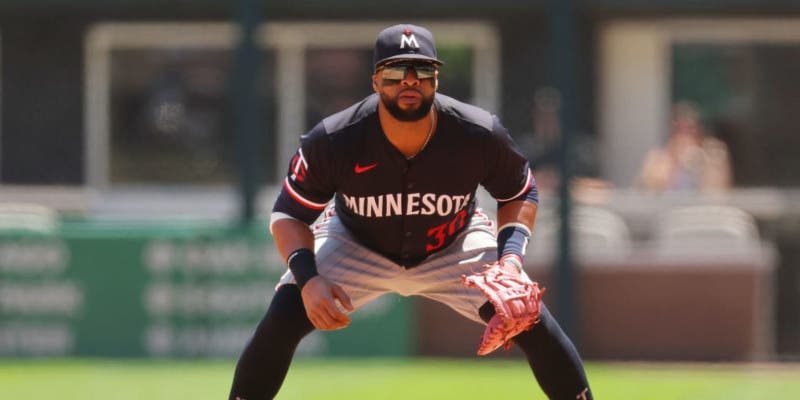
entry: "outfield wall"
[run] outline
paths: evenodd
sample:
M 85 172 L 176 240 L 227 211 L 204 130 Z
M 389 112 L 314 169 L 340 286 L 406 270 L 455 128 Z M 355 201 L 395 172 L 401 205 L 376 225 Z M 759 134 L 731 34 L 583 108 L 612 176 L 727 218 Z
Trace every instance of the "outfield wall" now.
M 236 356 L 265 311 L 275 284 L 285 269 L 267 233 L 260 229 L 244 230 L 207 223 L 192 222 L 150 223 L 73 221 L 64 223 L 52 234 L 7 233 L 0 235 L 0 356 L 27 357 L 77 356 L 126 357 Z M 397 297 L 387 296 L 356 313 L 350 329 L 332 333 L 313 333 L 297 351 L 304 355 L 402 356 L 410 354 L 413 348 L 412 323 L 409 304 Z M 380 343 L 367 339 L 373 335 L 388 338 Z
M 0 235 L 0 357 L 49 357 L 72 356 L 127 357 L 236 357 L 265 311 L 280 276 L 285 270 L 262 220 L 249 230 L 203 221 L 137 222 L 105 219 L 60 221 L 50 232 L 30 233 L 6 231 Z M 584 357 L 595 359 L 744 360 L 772 359 L 775 355 L 775 252 L 769 244 L 715 248 L 706 240 L 691 248 L 683 244 L 677 249 L 649 246 L 591 246 L 586 242 L 577 247 L 577 332 L 573 334 Z M 396 296 L 384 296 L 353 314 L 352 326 L 337 332 L 315 332 L 301 343 L 298 354 L 309 356 L 472 356 L 483 328 L 438 304 L 423 300 L 411 300 Z M 556 314 L 553 248 L 546 233 L 550 224 L 544 212 L 526 261 L 529 274 L 550 290 L 544 299 Z

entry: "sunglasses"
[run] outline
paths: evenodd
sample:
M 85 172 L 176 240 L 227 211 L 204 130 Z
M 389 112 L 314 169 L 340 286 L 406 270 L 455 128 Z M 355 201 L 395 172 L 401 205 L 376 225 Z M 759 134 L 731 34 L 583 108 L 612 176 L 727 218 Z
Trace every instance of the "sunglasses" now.
M 397 64 L 391 64 L 380 67 L 378 72 L 380 72 L 383 79 L 390 80 L 396 80 L 398 81 L 404 79 L 409 69 L 415 70 L 418 80 L 434 78 L 436 70 L 435 66 L 431 64 L 396 63 Z

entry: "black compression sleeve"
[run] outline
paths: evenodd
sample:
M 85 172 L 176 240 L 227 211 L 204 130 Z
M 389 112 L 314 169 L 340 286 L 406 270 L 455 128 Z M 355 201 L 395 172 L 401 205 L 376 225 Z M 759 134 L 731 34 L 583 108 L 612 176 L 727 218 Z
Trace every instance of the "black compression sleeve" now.
M 318 275 L 314 253 L 310 249 L 304 248 L 296 250 L 289 255 L 287 262 L 292 273 L 299 288 L 302 289 L 309 280 Z

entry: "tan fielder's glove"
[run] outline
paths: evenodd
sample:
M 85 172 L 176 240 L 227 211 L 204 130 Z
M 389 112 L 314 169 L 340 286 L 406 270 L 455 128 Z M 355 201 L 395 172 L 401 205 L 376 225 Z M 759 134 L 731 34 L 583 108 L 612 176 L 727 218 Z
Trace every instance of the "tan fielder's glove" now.
M 462 281 L 465 286 L 479 289 L 488 299 L 494 307 L 496 312 L 487 325 L 481 339 L 477 354 L 486 355 L 504 345 L 507 351 L 510 347 L 512 338 L 524 331 L 531 329 L 538 320 L 541 312 L 540 303 L 544 289 L 540 290 L 538 284 L 519 271 L 516 266 L 507 265 L 499 261 L 492 264 L 484 265 L 483 271 L 469 276 L 462 276 Z

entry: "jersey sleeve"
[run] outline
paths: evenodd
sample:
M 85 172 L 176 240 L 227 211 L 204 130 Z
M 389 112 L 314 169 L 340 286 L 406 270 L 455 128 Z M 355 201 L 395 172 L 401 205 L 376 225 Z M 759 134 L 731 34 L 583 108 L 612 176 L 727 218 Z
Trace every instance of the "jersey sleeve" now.
M 497 117 L 493 115 L 493 126 L 491 134 L 487 136 L 485 165 L 486 171 L 482 185 L 500 204 L 516 200 L 526 200 L 538 204 L 538 192 L 533 174 L 529 163 L 509 134 L 506 128 L 502 126 Z
M 335 160 L 328 136 L 322 124 L 318 125 L 300 139 L 300 146 L 291 159 L 287 173 L 280 192 L 273 207 L 273 213 L 281 213 L 309 224 L 313 222 L 324 209 L 336 191 L 336 185 L 333 178 L 335 169 Z

